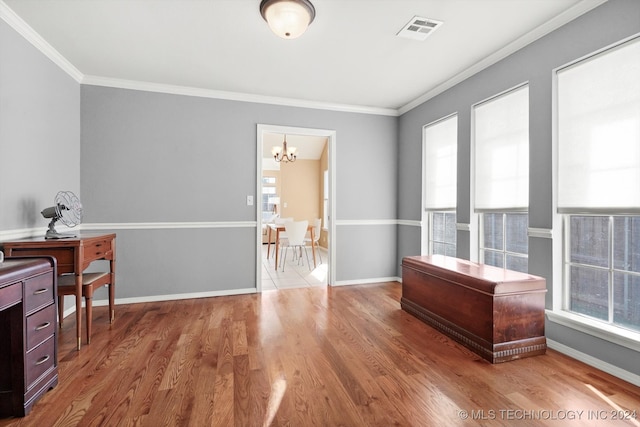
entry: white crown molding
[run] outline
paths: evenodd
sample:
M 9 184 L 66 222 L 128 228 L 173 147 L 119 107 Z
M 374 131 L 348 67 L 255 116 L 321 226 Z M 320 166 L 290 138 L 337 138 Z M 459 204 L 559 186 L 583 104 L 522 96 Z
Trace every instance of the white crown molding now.
M 431 99 L 510 55 L 584 14 L 606 2 L 608 0 L 584 0 L 557 16 L 490 55 L 426 93 L 398 109 L 399 116 Z
M 390 108 L 382 108 L 312 101 L 298 99 L 267 96 L 197 88 L 137 81 L 89 75 L 84 75 L 10 8 L 4 1 L 0 0 L 0 18 L 5 22 L 80 84 L 171 94 L 256 103 L 345 112 L 389 116 L 395 117 L 399 116 L 398 110 Z
M 65 58 L 10 8 L 1 0 L 0 1 L 0 19 L 3 20 L 17 32 L 76 81 L 79 83 L 83 80 L 83 74 Z
M 542 25 L 433 89 L 398 109 L 360 106 L 275 97 L 161 84 L 87 75 L 84 75 L 1 0 L 0 1 L 0 18 L 8 24 L 80 84 L 190 96 L 295 107 L 398 117 L 504 58 L 608 0 L 584 0 Z
M 88 85 L 117 88 L 161 93 L 228 100 L 295 107 L 368 114 L 398 117 L 398 110 L 381 108 L 319 102 L 288 98 L 272 97 L 260 95 L 213 90 L 181 86 L 111 78 L 87 75 L 82 80 L 82 85 Z

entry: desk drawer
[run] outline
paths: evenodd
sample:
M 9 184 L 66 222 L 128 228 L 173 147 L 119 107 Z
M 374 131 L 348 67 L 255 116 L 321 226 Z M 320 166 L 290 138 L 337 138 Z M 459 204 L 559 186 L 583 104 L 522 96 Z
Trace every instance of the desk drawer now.
M 48 273 L 33 277 L 25 281 L 25 311 L 27 315 L 39 308 L 44 307 L 51 303 L 54 299 L 53 278 L 53 272 Z
M 55 304 L 52 304 L 47 307 L 27 317 L 27 327 L 26 331 L 27 339 L 27 351 L 29 351 L 42 342 L 54 334 L 56 326 L 56 315 Z
M 105 239 L 103 240 L 98 240 L 89 242 L 84 248 L 84 253 L 85 261 L 97 260 L 100 259 L 109 258 L 108 253 L 112 251 L 111 244 L 111 239 Z
M 27 354 L 25 367 L 27 382 L 27 389 L 43 374 L 53 367 L 55 363 L 55 336 L 51 336 L 50 338 Z
M 6 251 L 5 254 L 9 253 L 11 257 L 35 257 L 50 256 L 55 258 L 57 262 L 57 266 L 58 274 L 69 273 L 74 272 L 74 255 L 75 251 L 73 247 L 45 248 L 15 247 L 9 246 L 10 252 Z
M 2 310 L 16 304 L 22 300 L 22 288 L 21 283 L 17 283 L 1 288 L 0 291 L 0 310 Z

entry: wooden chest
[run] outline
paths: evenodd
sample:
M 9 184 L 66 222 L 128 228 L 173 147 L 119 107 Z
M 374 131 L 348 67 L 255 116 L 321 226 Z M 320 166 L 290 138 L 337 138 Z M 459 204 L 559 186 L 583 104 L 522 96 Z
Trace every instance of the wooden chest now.
M 545 280 L 540 277 L 450 257 L 435 255 L 405 257 L 402 262 L 402 290 L 401 307 L 405 310 L 467 347 L 492 363 L 497 363 L 546 353 L 546 340 L 544 332 L 544 310 L 546 287 Z

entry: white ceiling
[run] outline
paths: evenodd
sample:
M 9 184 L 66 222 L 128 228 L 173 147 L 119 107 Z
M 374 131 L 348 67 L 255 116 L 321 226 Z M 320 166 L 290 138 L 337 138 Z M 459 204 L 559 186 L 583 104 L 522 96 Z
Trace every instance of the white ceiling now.
M 596 6 L 605 0 L 312 0 L 317 12 L 316 18 L 304 35 L 295 40 L 283 40 L 271 33 L 258 10 L 260 0 L 4 0 L 0 0 L 0 16 L 42 38 L 69 63 L 83 83 L 125 87 L 150 87 L 154 89 L 303 106 L 311 106 L 398 115 Z M 415 15 L 442 21 L 443 25 L 423 42 L 401 38 L 395 35 Z

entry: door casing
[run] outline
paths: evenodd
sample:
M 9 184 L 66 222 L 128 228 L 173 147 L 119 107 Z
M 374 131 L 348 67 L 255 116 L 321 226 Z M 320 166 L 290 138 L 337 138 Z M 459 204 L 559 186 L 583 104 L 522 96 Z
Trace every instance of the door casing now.
M 263 141 L 265 133 L 277 133 L 327 137 L 328 153 L 329 205 L 329 212 L 328 216 L 329 220 L 328 228 L 329 232 L 328 243 L 328 271 L 327 284 L 332 285 L 335 281 L 335 255 L 336 241 L 335 216 L 335 174 L 336 130 L 294 127 L 278 125 L 257 124 L 257 148 L 256 155 L 257 159 L 256 174 L 256 197 L 254 198 L 256 209 L 256 282 L 257 292 L 262 292 L 262 211 L 260 202 L 262 193 L 262 179 L 263 167 L 262 163 Z

